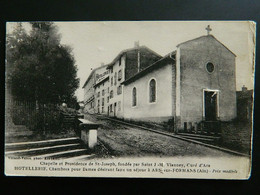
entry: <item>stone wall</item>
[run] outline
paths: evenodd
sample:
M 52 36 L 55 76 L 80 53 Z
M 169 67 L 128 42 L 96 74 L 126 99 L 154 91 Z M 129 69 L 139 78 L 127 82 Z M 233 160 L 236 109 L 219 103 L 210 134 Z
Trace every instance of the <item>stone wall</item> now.
M 221 143 L 223 147 L 225 147 L 241 152 L 245 153 L 250 154 L 251 144 L 252 127 L 251 123 L 243 122 L 239 122 L 236 121 L 232 122 L 222 122 L 221 125 L 221 134 L 222 138 Z

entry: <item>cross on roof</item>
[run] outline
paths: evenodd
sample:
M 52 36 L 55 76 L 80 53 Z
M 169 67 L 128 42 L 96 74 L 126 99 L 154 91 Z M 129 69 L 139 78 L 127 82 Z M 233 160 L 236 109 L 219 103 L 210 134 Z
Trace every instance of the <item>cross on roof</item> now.
M 207 35 L 208 35 L 211 33 L 209 32 L 213 30 L 210 28 L 210 25 L 208 25 L 207 28 L 205 28 L 207 31 Z

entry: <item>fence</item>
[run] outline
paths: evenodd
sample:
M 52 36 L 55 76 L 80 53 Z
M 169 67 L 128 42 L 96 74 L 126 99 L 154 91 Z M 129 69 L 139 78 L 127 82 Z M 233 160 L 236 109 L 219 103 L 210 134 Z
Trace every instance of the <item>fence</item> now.
M 36 102 L 29 101 L 13 100 L 9 101 L 9 105 L 8 103 L 9 108 L 7 108 L 7 113 L 9 110 L 9 114 L 11 118 L 14 125 L 24 125 L 30 129 L 32 130 L 39 131 L 59 131 L 61 128 L 60 111 L 57 107 L 56 105 L 50 104 L 38 104 L 36 107 Z

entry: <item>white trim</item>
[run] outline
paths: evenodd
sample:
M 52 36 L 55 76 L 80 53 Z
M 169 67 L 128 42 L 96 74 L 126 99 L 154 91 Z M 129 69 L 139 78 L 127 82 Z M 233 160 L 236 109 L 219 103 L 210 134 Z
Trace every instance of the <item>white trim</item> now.
M 207 61 L 205 64 L 205 68 L 208 74 L 213 74 L 215 71 L 216 65 L 211 61 Z M 208 63 L 212 63 L 214 67 L 213 71 L 211 72 L 208 71 L 207 66 Z
M 177 48 L 176 55 L 176 109 L 175 107 L 176 111 L 176 116 L 180 116 L 180 106 L 181 96 L 180 98 L 181 94 L 180 96 L 181 91 L 180 80 L 180 48 Z
M 214 89 L 203 89 L 203 97 L 202 95 L 203 99 L 202 109 L 203 107 L 202 112 L 203 110 L 203 119 L 205 119 L 205 91 L 217 92 L 217 100 L 216 98 L 217 102 L 217 118 L 219 118 L 219 94 L 220 90 Z
M 148 94 L 147 92 L 148 96 L 148 104 L 156 104 L 157 102 L 157 97 L 158 99 L 157 93 L 157 89 L 158 91 L 157 86 L 157 82 L 156 78 L 152 77 L 151 77 L 148 82 Z M 150 84 L 151 80 L 155 80 L 155 101 L 154 102 L 150 102 Z

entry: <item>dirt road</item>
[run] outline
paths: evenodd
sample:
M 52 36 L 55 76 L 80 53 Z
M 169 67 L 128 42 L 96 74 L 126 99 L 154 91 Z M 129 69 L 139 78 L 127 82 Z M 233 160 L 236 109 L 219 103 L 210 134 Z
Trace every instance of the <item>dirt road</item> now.
M 206 157 L 214 156 L 222 157 L 234 156 L 232 155 L 221 151 L 197 144 L 175 138 L 170 137 L 152 132 L 140 129 L 127 126 L 113 121 L 113 122 L 105 118 L 92 116 L 90 115 L 85 115 L 85 119 L 88 119 L 94 122 L 100 123 L 102 125 L 98 131 L 98 136 L 101 141 L 110 149 L 112 155 L 117 156 L 188 156 Z

